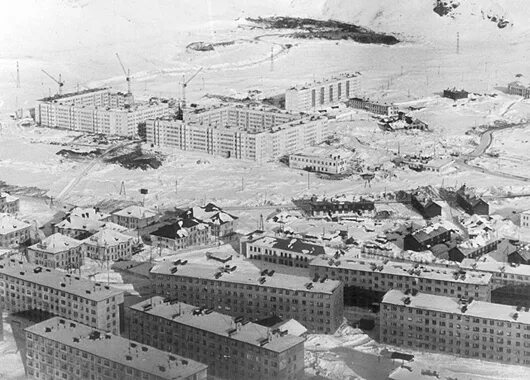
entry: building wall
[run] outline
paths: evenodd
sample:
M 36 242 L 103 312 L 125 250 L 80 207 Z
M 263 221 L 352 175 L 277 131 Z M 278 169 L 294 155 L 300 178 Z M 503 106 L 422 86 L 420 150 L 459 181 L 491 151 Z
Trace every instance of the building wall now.
M 157 216 L 148 217 L 144 218 L 138 218 L 130 216 L 125 216 L 112 214 L 111 219 L 112 222 L 127 228 L 130 229 L 138 229 L 144 228 L 156 222 Z
M 14 200 L 9 202 L 4 198 L 0 196 L 0 213 L 9 213 L 13 214 L 18 212 L 19 210 L 19 199 Z
M 524 214 L 525 213 L 521 213 L 520 216 L 520 226 L 524 228 L 530 228 L 530 213 Z
M 530 98 L 530 86 L 528 87 L 518 84 L 510 83 L 508 86 L 508 92 L 509 94 L 521 96 L 525 98 Z
M 242 242 L 246 247 L 244 248 L 248 258 L 253 259 L 263 260 L 267 262 L 294 267 L 307 268 L 309 264 L 308 263 L 315 257 L 312 255 L 300 252 L 283 250 L 261 245 L 259 240 L 255 241 Z
M 198 246 L 205 245 L 212 242 L 211 236 L 212 236 L 210 227 L 209 226 L 199 230 L 196 226 L 190 228 L 186 228 L 188 234 L 180 238 L 169 238 L 152 234 L 150 235 L 153 247 L 160 248 L 164 248 L 176 250 L 182 249 L 194 246 Z
M 341 174 L 346 168 L 346 160 L 339 157 L 341 156 L 323 156 L 299 154 L 291 154 L 289 157 L 289 167 L 296 169 L 308 169 L 319 172 L 331 174 Z
M 96 245 L 92 242 L 85 242 L 83 245 L 83 249 L 85 256 L 98 260 L 110 260 L 115 261 L 119 259 L 128 259 L 132 257 L 133 238 L 131 237 L 128 241 L 117 244 L 100 246 Z
M 30 226 L 24 228 L 4 234 L 0 234 L 0 247 L 4 248 L 8 248 L 17 247 L 21 244 L 24 243 L 30 239 Z
M 44 249 L 37 249 L 29 247 L 27 251 L 28 258 L 28 262 L 50 268 L 61 268 L 67 270 L 76 269 L 80 268 L 83 262 L 83 250 L 82 245 L 60 252 L 51 253 L 53 252 L 48 252 Z

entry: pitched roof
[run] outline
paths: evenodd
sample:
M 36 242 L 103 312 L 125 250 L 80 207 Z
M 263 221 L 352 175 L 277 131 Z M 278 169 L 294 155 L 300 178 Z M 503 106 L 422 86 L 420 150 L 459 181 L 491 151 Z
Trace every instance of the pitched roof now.
M 297 238 L 288 239 L 266 236 L 256 240 L 252 243 L 264 247 L 266 247 L 306 254 L 316 256 L 321 255 L 326 253 L 324 247 L 321 245 L 313 244 Z
M 143 219 L 155 217 L 158 214 L 144 207 L 136 205 L 132 205 L 120 210 L 112 213 L 112 215 L 116 215 L 119 216 L 139 219 Z
M 82 243 L 81 241 L 74 239 L 68 236 L 63 235 L 59 233 L 54 234 L 49 236 L 40 242 L 29 247 L 29 249 L 36 251 L 46 252 L 51 253 L 57 253 L 66 251 L 80 246 Z
M 132 236 L 126 235 L 119 232 L 111 229 L 106 228 L 99 231 L 95 234 L 83 240 L 84 243 L 89 245 L 96 246 L 111 246 L 120 244 L 128 242 L 134 239 Z
M 26 228 L 31 227 L 31 224 L 19 220 L 8 214 L 0 213 L 0 235 L 6 234 Z
M 198 229 L 203 229 L 209 227 L 199 220 L 195 218 L 185 218 L 187 219 L 182 219 L 172 224 L 165 225 L 150 234 L 152 235 L 162 237 L 170 239 L 180 239 L 189 235 L 189 228 L 197 226 Z

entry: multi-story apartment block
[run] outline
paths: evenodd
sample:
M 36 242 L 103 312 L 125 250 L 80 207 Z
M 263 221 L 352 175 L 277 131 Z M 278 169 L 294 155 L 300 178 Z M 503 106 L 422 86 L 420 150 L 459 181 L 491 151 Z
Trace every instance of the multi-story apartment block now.
M 385 295 L 381 304 L 380 337 L 383 343 L 425 351 L 432 351 L 484 360 L 515 364 L 530 365 L 530 313 L 527 308 L 518 307 L 473 300 L 397 290 L 391 290 Z
M 146 227 L 154 223 L 158 220 L 158 214 L 146 208 L 141 206 L 132 205 L 123 209 L 112 213 L 111 220 L 112 222 L 127 228 L 130 229 L 141 229 Z
M 37 310 L 46 312 L 83 323 L 92 327 L 115 333 L 120 333 L 120 312 L 124 299 L 123 291 L 95 282 L 65 273 L 61 271 L 12 260 L 1 260 L 0 265 L 0 299 L 5 311 L 14 312 Z
M 351 152 L 343 149 L 319 147 L 307 147 L 300 152 L 294 153 L 289 155 L 289 167 L 297 169 L 319 172 L 327 174 L 341 174 L 345 172 L 348 166 L 349 159 L 351 156 Z
M 95 259 L 104 261 L 109 260 L 115 261 L 119 259 L 127 259 L 131 258 L 135 237 L 110 229 L 102 229 L 95 234 L 83 240 L 83 245 L 86 256 Z
M 207 380 L 207 365 L 145 345 L 140 343 L 98 330 L 71 320 L 55 317 L 26 328 L 26 359 L 27 373 L 30 379 L 45 380 L 64 379 L 69 380 L 104 379 L 119 379 L 172 380 L 176 379 L 189 380 Z
M 12 214 L 18 212 L 20 207 L 19 200 L 20 199 L 16 197 L 11 195 L 10 194 L 5 192 L 1 192 L 0 195 L 0 213 L 8 213 Z
M 434 224 L 436 225 L 430 225 L 410 233 L 403 238 L 403 247 L 405 250 L 424 251 L 438 244 L 445 243 L 451 239 L 451 231 L 440 225 Z
M 219 313 L 207 308 L 194 306 L 160 297 L 155 297 L 130 307 L 129 325 L 132 339 L 208 364 L 208 373 L 219 378 L 245 380 L 250 379 L 304 379 L 304 338 L 291 335 L 285 331 L 273 330 L 246 320 L 242 317 L 234 317 Z
M 177 262 L 166 262 L 154 267 L 151 271 L 155 294 L 175 298 L 182 302 L 213 308 L 217 311 L 234 316 L 240 315 L 252 319 L 261 319 L 271 316 L 277 316 L 283 319 L 293 318 L 300 322 L 311 332 L 324 333 L 332 333 L 343 323 L 343 286 L 341 282 L 330 280 L 324 277 L 312 280 L 304 277 L 278 273 L 273 270 L 261 271 L 255 267 L 242 267 L 245 263 L 227 264 L 223 267 L 199 263 Z
M 318 82 L 308 83 L 287 89 L 285 95 L 285 107 L 287 111 L 296 112 L 302 112 L 315 111 L 325 106 L 336 104 L 342 101 L 346 101 L 359 92 L 360 87 L 359 74 L 345 73 L 334 77 L 328 78 Z
M 138 124 L 147 120 L 168 115 L 170 111 L 167 102 L 154 100 L 144 103 L 135 102 L 126 94 L 112 94 L 109 89 L 92 89 L 74 93 L 64 94 L 38 100 L 35 110 L 35 116 L 37 124 L 47 127 L 52 127 L 91 133 L 97 133 L 126 136 L 136 136 Z
M 323 141 L 332 134 L 332 127 L 326 118 L 319 116 L 300 118 L 279 124 L 283 120 L 275 118 L 269 122 L 253 122 L 250 117 L 238 118 L 237 122 L 230 119 L 218 121 L 210 114 L 208 119 L 204 119 L 199 115 L 187 122 L 165 118 L 147 121 L 147 142 L 156 146 L 203 152 L 213 155 L 262 162 L 273 160 L 283 155 L 288 154 Z M 226 111 L 222 108 L 211 111 L 221 115 Z M 244 109 L 240 111 L 251 113 L 251 110 Z
M 526 86 L 519 82 L 512 82 L 508 84 L 508 93 L 513 95 L 517 95 L 521 96 L 525 98 L 530 98 L 530 86 Z
M 202 221 L 192 217 L 188 217 L 171 224 L 163 226 L 150 234 L 153 247 L 177 250 L 189 247 L 205 245 L 213 241 L 210 226 Z
M 30 239 L 30 235 L 31 225 L 28 223 L 19 220 L 15 218 L 8 214 L 0 214 L 0 247 L 7 248 L 14 248 L 29 241 Z
M 422 292 L 433 294 L 460 297 L 472 297 L 478 300 L 489 301 L 491 297 L 491 274 L 469 270 L 450 268 L 442 268 L 434 266 L 409 263 L 369 260 L 338 260 L 322 256 L 313 260 L 309 265 L 311 275 L 315 275 L 341 281 L 348 287 L 356 287 L 378 292 L 385 292 L 391 289 L 417 289 Z
M 247 240 L 243 239 L 241 242 L 241 253 L 247 257 L 253 259 L 261 260 L 272 263 L 295 267 L 307 268 L 310 261 L 316 256 L 325 254 L 325 250 L 324 246 L 312 243 L 296 238 L 280 238 L 268 236 L 263 236 L 253 240 Z
M 491 274 L 492 278 L 491 282 L 493 289 L 509 286 L 512 286 L 516 288 L 520 287 L 523 291 L 527 291 L 530 287 L 530 265 L 522 265 L 491 261 L 476 261 L 473 259 L 464 259 L 460 264 L 460 268 Z
M 60 268 L 68 270 L 79 269 L 83 262 L 83 251 L 82 242 L 67 236 L 56 233 L 46 238 L 42 241 L 29 247 L 27 251 L 28 261 L 34 264 L 44 266 L 50 268 Z
M 191 207 L 185 214 L 185 218 L 195 218 L 209 225 L 212 236 L 223 238 L 232 235 L 237 225 L 238 217 L 230 214 L 224 211 L 219 207 L 212 203 L 208 203 L 206 206 L 200 207 Z
M 362 109 L 375 114 L 382 115 L 390 117 L 397 116 L 399 111 L 397 107 L 392 104 L 382 103 L 375 102 L 368 99 L 354 97 L 346 101 L 347 106 L 353 108 Z

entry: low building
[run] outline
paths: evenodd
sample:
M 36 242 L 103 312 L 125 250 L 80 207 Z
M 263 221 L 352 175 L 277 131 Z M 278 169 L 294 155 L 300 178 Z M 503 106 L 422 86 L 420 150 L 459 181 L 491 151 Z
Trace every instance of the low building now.
M 206 206 L 190 208 L 185 214 L 185 218 L 194 218 L 201 221 L 209 226 L 211 235 L 217 238 L 229 237 L 235 233 L 235 228 L 237 227 L 238 217 L 224 211 L 219 207 L 212 203 L 208 203 Z
M 511 364 L 530 365 L 530 346 L 527 341 L 527 333 L 530 329 L 530 312 L 524 308 L 474 300 L 467 298 L 457 298 L 396 290 L 390 290 L 382 299 L 380 317 L 380 336 L 382 343 L 423 351 L 433 351 L 453 355 Z
M 204 307 L 199 307 L 160 297 L 154 297 L 130 307 L 130 318 L 131 338 L 173 353 L 185 356 L 206 364 L 210 375 L 221 378 L 242 380 L 251 379 L 304 379 L 304 338 L 284 333 L 279 330 L 272 330 L 248 321 L 242 317 L 234 317 L 219 313 Z
M 158 214 L 142 206 L 132 205 L 123 209 L 112 213 L 111 217 L 111 221 L 128 229 L 141 229 L 153 224 L 158 220 Z
M 27 252 L 28 262 L 50 268 L 61 268 L 67 270 L 79 269 L 83 263 L 83 243 L 80 241 L 67 236 L 56 233 L 46 238 L 42 241 L 27 248 Z
M 530 265 L 530 245 L 525 245 L 523 246 L 518 248 L 517 251 L 513 252 L 512 253 L 508 255 L 508 262 L 510 263 L 519 264 Z
M 209 225 L 195 218 L 184 218 L 172 224 L 165 225 L 150 234 L 152 246 L 160 249 L 165 248 L 174 250 L 178 250 L 190 247 L 206 245 L 213 242 L 211 231 Z
M 299 169 L 327 174 L 343 174 L 348 167 L 349 159 L 351 156 L 351 152 L 343 149 L 338 149 L 326 147 L 317 146 L 306 148 L 299 152 L 295 153 L 289 155 L 289 168 Z
M 480 300 L 490 301 L 492 275 L 471 270 L 465 270 L 457 268 L 441 268 L 430 265 L 423 265 L 404 262 L 399 262 L 371 260 L 339 260 L 321 256 L 313 260 L 309 266 L 311 275 L 337 280 L 343 282 L 346 287 L 355 287 L 377 292 L 385 292 L 393 288 L 405 290 L 414 288 L 426 293 L 460 297 L 473 297 Z
M 447 89 L 443 91 L 443 97 L 448 98 L 453 100 L 464 99 L 468 98 L 469 94 L 468 92 L 462 89 L 463 90 L 456 90 L 456 88 L 452 88 L 454 89 Z
M 509 94 L 521 96 L 525 98 L 530 98 L 530 86 L 525 85 L 520 82 L 515 81 L 508 84 L 508 92 Z
M 18 212 L 20 208 L 19 198 L 15 197 L 10 194 L 5 192 L 1 192 L 0 195 L 0 213 L 4 213 L 13 214 Z
M 496 250 L 500 241 L 492 236 L 480 236 L 475 238 L 465 241 L 457 245 L 450 250 L 449 251 L 449 260 L 459 262 L 461 262 L 465 259 L 475 259 L 480 257 L 488 253 Z
M 22 244 L 27 243 L 30 239 L 31 224 L 19 220 L 8 214 L 0 214 L 0 248 L 14 248 L 18 247 Z
M 312 243 L 296 238 L 280 238 L 268 236 L 264 236 L 254 240 L 243 241 L 240 243 L 244 246 L 242 250 L 245 254 L 245 256 L 251 259 L 262 260 L 266 262 L 294 267 L 307 268 L 310 261 L 315 257 L 319 255 L 325 254 L 325 250 L 324 246 Z
M 182 302 L 200 305 L 234 316 L 242 316 L 254 320 L 262 319 L 269 316 L 277 316 L 282 319 L 293 318 L 300 322 L 310 331 L 316 333 L 334 333 L 343 321 L 343 286 L 341 282 L 327 279 L 323 277 L 313 281 L 309 278 L 275 272 L 274 270 L 261 270 L 242 261 L 219 267 L 205 263 L 192 263 L 178 260 L 174 262 L 164 262 L 154 267 L 151 271 L 155 294 L 174 298 Z
M 450 158 L 442 158 L 438 159 L 433 159 L 428 161 L 428 162 L 423 164 L 423 167 L 425 170 L 443 174 L 449 172 L 454 166 L 454 160 Z
M 412 192 L 411 197 L 411 203 L 414 208 L 425 218 L 430 219 L 441 215 L 442 208 L 438 203 L 434 202 L 430 196 L 426 193 L 420 189 L 419 189 Z
M 489 206 L 487 202 L 480 198 L 476 196 L 472 190 L 467 188 L 464 184 L 456 193 L 456 198 L 457 204 L 465 210 L 468 214 L 473 215 L 475 214 L 480 215 L 489 215 Z
M 530 229 L 530 210 L 526 210 L 520 213 L 520 225 L 521 227 L 526 229 Z
M 350 98 L 346 103 L 347 106 L 353 108 L 365 110 L 372 113 L 380 115 L 389 116 L 397 116 L 399 111 L 397 107 L 392 104 L 383 103 L 379 103 L 366 98 Z
M 11 313 L 36 310 L 71 319 L 92 327 L 119 334 L 120 328 L 120 314 L 124 299 L 123 291 L 95 282 L 65 273 L 65 272 L 36 265 L 12 260 L 1 260 L 0 265 L 0 301 L 4 306 L 4 310 Z
M 83 240 L 83 248 L 86 256 L 96 260 L 107 261 L 114 261 L 122 259 L 131 259 L 134 242 L 134 237 L 129 235 L 124 234 L 114 230 L 105 228 L 99 231 L 95 234 Z
M 440 225 L 434 224 L 411 232 L 403 238 L 403 250 L 422 251 L 429 250 L 429 248 L 438 244 L 448 242 L 451 238 L 451 231 Z
M 353 197 L 349 198 L 345 197 L 321 198 L 315 196 L 308 199 L 301 199 L 294 201 L 309 217 L 329 217 L 352 216 L 358 215 L 365 211 L 370 212 L 375 210 L 375 204 L 373 200 L 360 197 Z
M 207 380 L 207 365 L 149 346 L 81 324 L 71 320 L 55 317 L 25 328 L 27 376 L 31 379 L 45 380 L 58 379 L 78 380 L 89 379 L 131 379 L 172 380 L 176 379 L 189 380 Z

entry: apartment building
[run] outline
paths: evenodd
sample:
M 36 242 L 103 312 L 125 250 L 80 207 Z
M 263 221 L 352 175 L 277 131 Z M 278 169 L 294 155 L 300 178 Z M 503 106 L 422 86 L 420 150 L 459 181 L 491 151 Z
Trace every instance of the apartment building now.
M 492 277 L 491 281 L 493 289 L 509 286 L 520 287 L 522 291 L 527 291 L 530 286 L 530 265 L 526 265 L 492 261 L 477 261 L 473 259 L 464 259 L 460 264 L 461 268 L 490 274 Z
M 140 103 L 135 101 L 126 94 L 112 94 L 109 89 L 94 89 L 73 93 L 59 95 L 42 99 L 37 102 L 35 109 L 35 116 L 37 124 L 42 126 L 72 130 L 91 133 L 98 133 L 125 136 L 136 136 L 138 124 L 152 118 L 167 116 L 170 112 L 168 102 L 156 100 Z
M 40 242 L 29 247 L 28 246 L 27 253 L 28 261 L 34 264 L 50 268 L 61 268 L 66 270 L 79 269 L 83 262 L 83 251 L 82 242 L 67 236 L 56 233 L 46 238 Z
M 12 312 L 29 311 L 34 310 L 46 312 L 83 323 L 92 327 L 115 333 L 120 333 L 120 312 L 124 299 L 123 291 L 95 282 L 65 273 L 65 272 L 36 265 L 12 260 L 1 260 L 0 265 L 0 299 L 5 311 Z
M 211 309 L 199 307 L 160 297 L 154 297 L 130 307 L 129 325 L 132 339 L 166 350 L 172 353 L 182 355 L 206 364 L 210 375 L 227 379 L 304 379 L 304 339 L 290 334 L 286 330 L 272 329 L 250 322 L 243 317 L 234 317 L 216 312 Z
M 171 224 L 165 225 L 150 234 L 153 247 L 170 249 L 174 250 L 178 250 L 190 247 L 197 246 L 206 245 L 213 242 L 210 226 L 202 221 L 192 217 L 188 217 Z
M 508 84 L 508 92 L 509 94 L 521 96 L 525 98 L 530 98 L 530 86 L 525 85 L 519 82 L 515 81 Z
M 207 365 L 149 346 L 81 324 L 76 321 L 55 317 L 26 328 L 26 358 L 27 374 L 30 379 L 49 380 L 123 379 L 168 380 L 180 379 L 187 380 L 207 380 Z
M 344 73 L 336 76 L 324 79 L 320 81 L 292 87 L 286 90 L 285 97 L 285 107 L 287 111 L 294 112 L 303 112 L 316 111 L 321 108 L 339 103 L 347 100 L 359 92 L 360 88 L 360 74 L 356 73 Z
M 220 267 L 206 263 L 191 263 L 178 261 L 166 262 L 154 267 L 151 271 L 155 294 L 175 298 L 182 302 L 208 307 L 220 312 L 235 316 L 242 316 L 254 320 L 275 316 L 285 319 L 293 318 L 303 324 L 309 331 L 317 333 L 334 333 L 343 321 L 343 287 L 341 282 L 330 280 L 324 277 L 314 281 L 308 278 L 279 273 L 272 270 L 260 270 L 243 261 L 233 262 Z
M 68 236 L 80 240 L 86 239 L 88 237 L 103 229 L 111 229 L 115 231 L 124 233 L 128 231 L 127 228 L 105 220 L 99 220 L 96 218 L 86 217 L 86 213 L 85 216 L 72 215 L 67 217 L 60 222 L 53 225 L 53 232 Z
M 348 107 L 365 110 L 372 113 L 389 117 L 393 117 L 398 115 L 399 109 L 395 106 L 393 104 L 381 103 L 369 100 L 370 99 L 353 97 L 347 100 L 346 104 Z
M 289 168 L 299 169 L 329 174 L 341 174 L 345 172 L 348 167 L 349 159 L 351 158 L 352 152 L 344 149 L 328 148 L 318 146 L 305 148 L 301 151 L 289 155 Z
M 526 229 L 530 229 L 530 210 L 525 210 L 520 213 L 520 226 Z
M 227 237 L 234 234 L 234 231 L 237 225 L 238 217 L 235 216 L 224 211 L 219 207 L 212 203 L 209 203 L 205 206 L 198 206 L 190 208 L 185 214 L 185 218 L 195 218 L 209 225 L 211 234 L 217 238 Z
M 261 260 L 272 263 L 295 267 L 307 268 L 310 261 L 316 256 L 325 254 L 325 250 L 324 246 L 312 243 L 296 238 L 280 238 L 268 236 L 265 236 L 252 240 L 241 239 L 241 253 L 245 256 L 251 259 Z
M 186 122 L 164 118 L 148 121 L 146 126 L 147 142 L 155 146 L 202 152 L 217 156 L 262 162 L 270 161 L 282 156 L 321 142 L 328 138 L 333 132 L 332 127 L 326 118 L 319 116 L 305 117 L 277 125 L 271 121 L 265 125 L 276 125 L 269 127 L 261 127 L 254 125 L 249 119 L 247 124 L 240 122 L 233 124 L 226 124 L 222 122 L 206 121 L 197 116 L 196 121 Z M 224 109 L 216 109 L 215 112 L 222 114 Z
M 130 206 L 112 213 L 111 218 L 112 222 L 127 228 L 130 229 L 141 229 L 155 223 L 158 219 L 158 214 L 142 206 L 132 205 Z
M 124 234 L 114 230 L 105 228 L 99 231 L 93 235 L 83 240 L 83 247 L 86 256 L 95 259 L 104 261 L 108 260 L 115 261 L 121 259 L 131 259 L 134 242 L 134 236 Z
M 527 308 L 511 306 L 462 298 L 463 299 L 415 292 L 403 292 L 399 290 L 390 290 L 382 299 L 380 317 L 380 338 L 383 343 L 424 351 L 442 352 L 447 354 L 511 364 L 530 365 L 530 313 Z
M 491 274 L 482 272 L 453 268 L 442 268 L 435 266 L 401 262 L 366 260 L 339 260 L 328 257 L 322 256 L 314 259 L 309 265 L 311 276 L 325 277 L 343 282 L 346 287 L 356 287 L 378 292 L 385 292 L 391 289 L 417 289 L 422 292 L 433 294 L 457 297 L 472 297 L 478 300 L 491 301 L 492 279 Z
M 19 202 L 19 198 L 15 197 L 8 193 L 4 192 L 0 192 L 0 213 L 4 213 L 13 214 L 19 211 L 20 206 Z
M 0 214 L 0 247 L 5 248 L 15 248 L 22 244 L 27 243 L 30 239 L 30 235 L 31 225 L 28 223 L 19 220 L 8 214 Z

